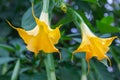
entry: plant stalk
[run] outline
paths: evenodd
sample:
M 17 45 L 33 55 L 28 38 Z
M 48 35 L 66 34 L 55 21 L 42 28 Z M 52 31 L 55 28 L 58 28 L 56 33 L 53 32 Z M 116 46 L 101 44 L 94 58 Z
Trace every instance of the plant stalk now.
M 44 12 L 48 13 L 49 5 L 49 0 L 43 0 L 43 12 Z
M 82 59 L 82 71 L 81 80 L 87 80 L 86 69 L 86 64 L 85 59 Z
M 46 80 L 56 80 L 55 69 L 53 55 L 51 54 L 47 54 L 45 59 L 44 60 L 45 65 L 47 73 L 47 77 L 48 79 Z

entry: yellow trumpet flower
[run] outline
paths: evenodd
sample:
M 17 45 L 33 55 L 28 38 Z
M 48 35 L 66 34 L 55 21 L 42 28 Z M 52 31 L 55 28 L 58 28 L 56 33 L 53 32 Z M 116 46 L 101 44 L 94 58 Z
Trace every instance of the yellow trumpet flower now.
M 54 45 L 58 43 L 58 41 L 60 38 L 60 34 L 59 27 L 58 27 L 55 29 L 51 29 L 49 25 L 48 17 L 48 13 L 42 12 L 41 13 L 40 20 L 34 15 L 33 6 L 32 9 L 32 13 L 37 25 L 31 30 L 27 31 L 23 29 L 19 28 L 15 28 L 9 21 L 7 21 L 10 26 L 16 30 L 17 30 L 20 36 L 24 41 L 27 45 L 27 49 L 35 53 L 36 56 L 39 52 L 40 51 L 42 51 L 46 53 L 56 52 L 60 52 L 59 51 Z
M 86 52 L 86 61 L 89 62 L 89 60 L 93 57 L 95 57 L 99 60 L 108 59 L 108 61 L 110 62 L 110 66 L 111 64 L 110 59 L 109 58 L 106 54 L 109 49 L 109 47 L 112 42 L 116 37 L 117 39 L 116 35 L 115 37 L 105 38 L 100 38 L 94 35 L 83 21 L 80 25 L 81 29 L 82 37 L 82 41 L 80 45 L 73 53 L 74 54 L 78 52 Z

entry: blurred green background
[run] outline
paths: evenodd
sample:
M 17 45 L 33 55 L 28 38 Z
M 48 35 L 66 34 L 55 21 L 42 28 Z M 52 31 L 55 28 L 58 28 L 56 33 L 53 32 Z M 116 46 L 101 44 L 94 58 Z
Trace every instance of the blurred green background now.
M 28 30 L 32 29 L 35 25 L 35 24 L 34 20 L 31 14 L 31 5 L 30 0 L 0 0 L 0 80 L 10 80 L 13 72 L 16 66 L 16 63 L 18 63 L 20 67 L 18 67 L 19 70 L 18 75 L 18 79 L 16 80 L 47 80 L 46 72 L 45 67 L 43 62 L 44 56 L 43 57 L 41 53 L 35 58 L 33 53 L 27 50 L 25 45 L 24 43 L 16 31 L 9 26 L 5 21 L 6 19 L 10 21 L 11 23 L 17 27 L 21 27 L 27 30 Z M 54 53 L 54 57 L 55 61 L 54 60 L 56 70 L 56 74 L 57 80 L 81 80 L 81 76 L 83 75 L 84 71 L 87 72 L 87 64 L 85 61 L 85 53 L 79 53 L 75 55 L 74 56 L 74 62 L 71 62 L 71 58 L 73 50 L 75 50 L 79 45 L 81 41 L 81 35 L 79 31 L 75 26 L 74 21 L 74 16 L 72 16 L 68 13 L 64 13 L 61 9 L 61 1 L 63 0 L 50 0 L 50 10 L 49 8 L 50 17 L 52 28 L 54 28 L 60 24 L 64 24 L 63 25 L 60 29 L 61 33 L 61 38 L 56 46 L 61 52 L 62 54 L 62 60 L 59 60 L 59 55 Z M 98 36 L 101 37 L 107 37 L 116 36 L 120 37 L 120 0 L 64 0 L 64 1 L 68 7 L 72 7 L 73 9 L 77 10 L 91 30 Z M 108 53 L 107 54 L 110 58 L 112 62 L 112 67 L 107 67 L 102 63 L 94 58 L 91 59 L 90 64 L 90 71 L 88 75 L 85 76 L 87 76 L 87 80 L 120 80 L 120 40 L 116 39 L 112 44 Z M 38 18 L 39 17 L 42 7 L 42 0 L 36 0 L 34 1 L 35 7 L 34 5 L 35 14 Z

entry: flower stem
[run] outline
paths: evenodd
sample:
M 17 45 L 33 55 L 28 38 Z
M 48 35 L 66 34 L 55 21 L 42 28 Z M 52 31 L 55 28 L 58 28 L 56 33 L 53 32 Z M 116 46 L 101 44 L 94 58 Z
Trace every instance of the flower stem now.
M 71 8 L 69 8 L 69 10 L 75 18 L 79 21 L 79 25 L 81 22 L 85 22 L 84 21 L 81 15 L 79 15 L 79 13 Z M 75 16 L 76 16 L 77 17 L 75 17 Z
M 81 80 L 87 80 L 86 69 L 86 64 L 85 59 L 82 59 L 82 71 Z
M 44 60 L 45 65 L 47 73 L 47 77 L 48 79 L 46 80 L 56 80 L 55 69 L 53 55 L 51 54 L 47 54 L 45 59 Z
M 43 12 L 47 12 L 46 13 L 48 12 L 49 4 L 49 0 L 43 0 Z
M 50 26 L 49 17 L 49 12 L 48 14 L 49 6 L 49 0 L 43 0 L 43 8 L 41 12 L 40 19 L 40 20 L 44 22 L 49 26 Z

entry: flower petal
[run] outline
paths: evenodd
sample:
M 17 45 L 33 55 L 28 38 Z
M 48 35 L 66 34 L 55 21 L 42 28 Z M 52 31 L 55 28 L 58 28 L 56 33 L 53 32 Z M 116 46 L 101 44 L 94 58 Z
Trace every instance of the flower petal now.
M 55 44 L 57 44 L 59 39 L 60 39 L 60 31 L 58 26 L 56 29 L 52 29 L 49 33 L 49 37 L 50 37 L 52 42 Z
M 109 61 L 111 64 L 110 60 L 106 55 L 106 54 L 109 49 L 109 47 L 112 42 L 116 37 L 117 39 L 116 35 L 115 37 L 105 38 L 100 38 L 94 35 L 87 26 L 88 25 L 82 25 L 86 23 L 82 23 L 81 25 L 82 39 L 81 45 L 78 47 L 78 49 L 73 52 L 73 54 L 77 52 L 86 52 L 86 61 L 89 62 L 89 60 L 93 57 L 95 57 L 99 60 L 105 59 L 109 60 Z
M 27 34 L 35 36 L 37 35 L 39 31 L 39 27 L 37 25 L 31 30 L 27 31 L 26 30 Z
M 105 46 L 109 46 L 116 37 L 117 39 L 117 36 L 113 36 L 115 37 L 105 38 L 106 39 L 101 38 L 104 43 Z
M 54 47 L 54 45 L 50 40 L 48 35 L 43 31 L 42 34 L 40 33 L 36 36 L 31 39 L 27 46 L 28 50 L 32 51 L 33 52 L 37 53 L 41 50 L 42 50 L 47 53 L 55 52 L 59 52 L 57 48 Z
M 18 32 L 20 36 L 24 41 L 27 45 L 28 43 L 33 36 L 28 34 L 25 30 L 22 30 L 24 29 L 14 27 L 9 21 L 6 22 L 13 28 L 18 31 Z

